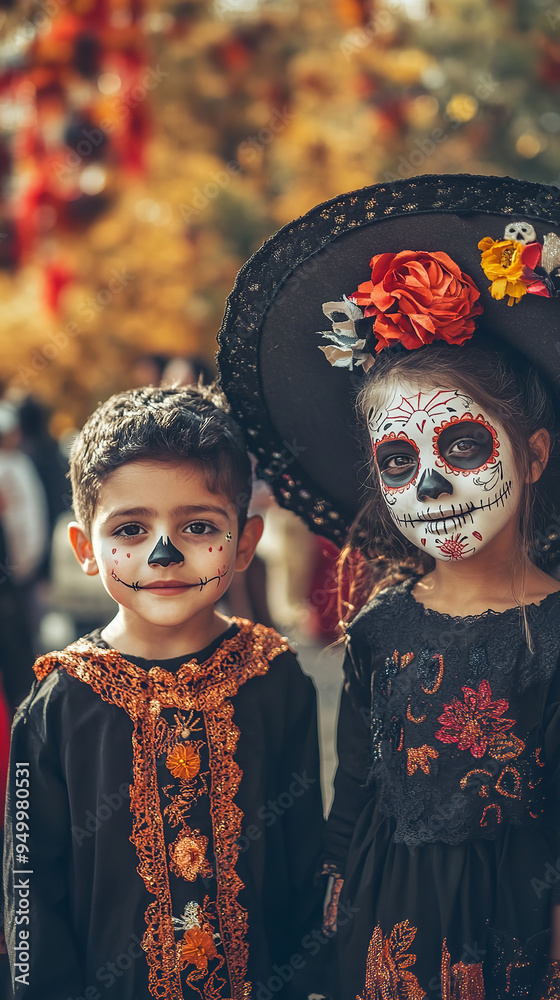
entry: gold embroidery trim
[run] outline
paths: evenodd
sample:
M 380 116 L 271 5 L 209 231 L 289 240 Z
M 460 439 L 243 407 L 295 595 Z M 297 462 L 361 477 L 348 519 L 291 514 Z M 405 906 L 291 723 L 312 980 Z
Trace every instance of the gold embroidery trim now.
M 161 1000 L 182 1000 L 180 969 L 172 917 L 166 851 L 156 771 L 156 732 L 162 707 L 203 713 L 206 722 L 212 779 L 210 807 L 215 847 L 219 921 L 234 1000 L 247 1000 L 252 986 L 245 979 L 248 956 L 247 913 L 236 899 L 243 885 L 235 870 L 239 852 L 238 840 L 243 814 L 233 801 L 243 773 L 234 760 L 239 731 L 232 720 L 234 710 L 229 700 L 249 678 L 267 673 L 269 661 L 290 647 L 273 629 L 234 618 L 240 632 L 224 642 L 210 659 L 200 664 L 194 660 L 184 663 L 175 674 L 157 666 L 147 672 L 124 658 L 117 650 L 100 648 L 82 638 L 62 651 L 39 657 L 33 669 L 40 681 L 56 668 L 64 668 L 68 674 L 89 685 L 102 699 L 125 710 L 133 722 L 133 783 L 131 787 L 132 839 L 139 858 L 138 871 L 153 899 L 145 913 L 147 927 L 142 943 L 148 961 L 150 994 Z

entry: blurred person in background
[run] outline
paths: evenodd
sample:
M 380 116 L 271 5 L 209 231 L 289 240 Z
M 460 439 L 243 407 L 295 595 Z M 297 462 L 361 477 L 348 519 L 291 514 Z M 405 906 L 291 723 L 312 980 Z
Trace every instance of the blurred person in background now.
M 32 396 L 28 394 L 19 405 L 18 412 L 21 435 L 21 450 L 30 458 L 41 481 L 47 502 L 48 536 L 44 558 L 38 572 L 41 578 L 49 576 L 49 563 L 52 534 L 57 520 L 61 514 L 70 509 L 70 489 L 67 479 L 68 463 L 56 439 L 50 432 L 48 426 L 49 413 L 46 407 Z
M 3 581 L 0 585 L 7 596 L 9 610 L 3 618 L 2 664 L 6 694 L 13 709 L 29 690 L 32 677 L 33 647 L 38 624 L 36 610 L 36 588 L 48 548 L 49 527 L 47 498 L 39 476 L 30 458 L 21 449 L 22 438 L 16 408 L 4 399 L 0 404 L 0 522 L 2 526 L 5 549 Z
M 169 359 L 163 369 L 160 384 L 164 386 L 183 386 L 212 383 L 214 376 L 206 362 L 200 356 L 177 356 Z

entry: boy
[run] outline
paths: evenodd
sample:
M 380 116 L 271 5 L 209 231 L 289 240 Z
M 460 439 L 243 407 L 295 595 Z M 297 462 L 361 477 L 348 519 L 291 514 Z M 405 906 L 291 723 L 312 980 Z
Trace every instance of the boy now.
M 235 573 L 248 567 L 262 531 L 262 518 L 246 516 L 252 471 L 241 433 L 211 390 L 145 388 L 117 394 L 97 409 L 77 438 L 70 462 L 76 522 L 70 525 L 70 542 L 86 574 L 97 574 L 119 607 L 112 622 L 61 651 L 41 657 L 34 666 L 38 681 L 16 715 L 12 737 L 5 848 L 6 934 L 17 1000 L 138 1000 L 201 997 L 205 1000 L 293 995 L 297 973 L 318 950 L 317 937 L 307 933 L 317 904 L 312 882 L 322 823 L 314 688 L 285 642 L 273 630 L 241 620 L 231 621 L 215 609 Z

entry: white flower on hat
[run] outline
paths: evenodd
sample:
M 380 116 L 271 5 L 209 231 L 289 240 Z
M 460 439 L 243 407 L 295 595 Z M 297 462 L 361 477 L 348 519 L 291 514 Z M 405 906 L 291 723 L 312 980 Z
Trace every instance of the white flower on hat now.
M 345 367 L 351 369 L 361 365 L 366 373 L 374 363 L 374 357 L 366 349 L 366 339 L 358 337 L 355 325 L 357 320 L 363 319 L 364 314 L 362 309 L 344 295 L 343 300 L 338 302 L 327 302 L 322 305 L 323 312 L 332 322 L 332 331 L 321 331 L 319 335 L 333 342 L 334 346 L 319 346 L 333 367 Z M 341 314 L 348 317 L 344 320 L 338 319 L 336 314 Z

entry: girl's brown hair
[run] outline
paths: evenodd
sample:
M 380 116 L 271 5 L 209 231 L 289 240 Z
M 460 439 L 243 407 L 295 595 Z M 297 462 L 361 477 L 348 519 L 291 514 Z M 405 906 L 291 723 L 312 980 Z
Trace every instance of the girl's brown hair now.
M 435 558 L 421 551 L 399 533 L 388 511 L 378 484 L 378 476 L 367 431 L 367 417 L 373 407 L 380 407 L 400 380 L 417 381 L 431 388 L 459 389 L 472 397 L 479 406 L 503 425 L 512 443 L 523 488 L 519 512 L 520 526 L 518 548 L 512 555 L 512 562 L 526 559 L 533 548 L 538 517 L 544 513 L 537 483 L 526 483 L 534 462 L 539 460 L 528 439 L 542 427 L 549 431 L 553 451 L 555 447 L 555 412 L 551 396 L 533 365 L 518 353 L 500 346 L 488 336 L 483 343 L 472 341 L 459 347 L 445 343 L 433 344 L 426 348 L 398 353 L 382 352 L 357 395 L 356 407 L 363 434 L 367 440 L 368 460 L 365 501 L 350 530 L 347 542 L 338 559 L 339 618 L 342 629 L 364 605 L 381 590 L 415 575 L 422 575 L 434 568 Z

